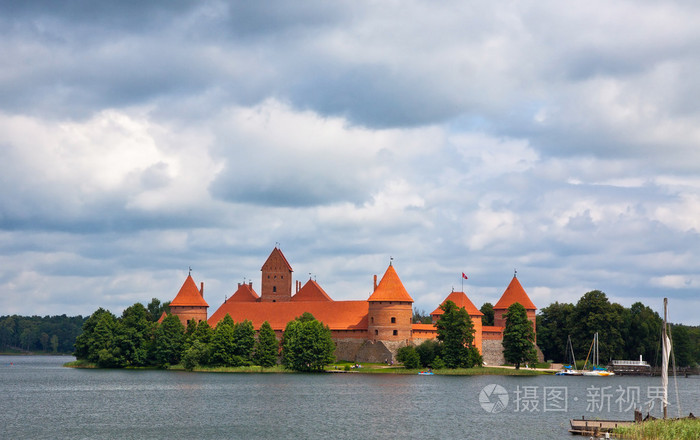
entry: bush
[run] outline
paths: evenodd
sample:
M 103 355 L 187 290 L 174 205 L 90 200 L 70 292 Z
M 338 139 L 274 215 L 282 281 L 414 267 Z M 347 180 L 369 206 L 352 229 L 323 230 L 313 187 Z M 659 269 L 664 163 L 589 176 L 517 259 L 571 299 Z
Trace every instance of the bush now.
M 431 367 L 434 369 L 443 369 L 446 367 L 444 361 L 439 357 L 441 356 L 436 356 L 432 363 Z
M 400 348 L 397 353 L 397 360 L 403 364 L 405 368 L 410 369 L 414 369 L 420 367 L 420 358 L 416 349 L 412 346 L 406 346 Z
M 421 366 L 426 368 L 431 366 L 436 356 L 440 356 L 440 343 L 436 340 L 427 340 L 422 343 L 415 348 L 419 356 Z

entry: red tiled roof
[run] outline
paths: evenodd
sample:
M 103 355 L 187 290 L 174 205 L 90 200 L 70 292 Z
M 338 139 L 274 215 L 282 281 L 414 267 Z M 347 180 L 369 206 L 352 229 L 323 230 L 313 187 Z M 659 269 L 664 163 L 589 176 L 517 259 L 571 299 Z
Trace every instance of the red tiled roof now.
M 448 300 L 453 302 L 460 308 L 464 307 L 470 316 L 483 316 L 483 314 L 477 309 L 464 292 L 458 292 L 452 291 L 448 296 L 441 304 L 442 305 Z M 445 312 L 439 307 L 430 314 L 433 315 L 441 315 Z
M 255 302 L 259 300 L 259 295 L 255 292 L 250 284 L 244 283 L 238 285 L 238 290 L 226 301 L 241 302 Z
M 398 276 L 392 264 L 390 265 L 375 290 L 369 298 L 368 301 L 396 301 L 413 302 L 413 300 L 406 290 Z
M 208 307 L 207 303 L 202 296 L 194 281 L 189 274 L 175 298 L 171 301 L 170 306 L 201 306 Z
M 235 302 L 227 301 L 208 319 L 208 323 L 213 327 L 228 313 L 235 322 L 241 322 L 249 319 L 258 330 L 264 321 L 268 321 L 274 330 L 283 330 L 288 322 L 300 316 L 305 312 L 309 312 L 318 320 L 329 326 L 331 330 L 367 330 L 368 301 L 308 301 L 286 302 Z
M 291 301 L 333 301 L 330 297 L 321 287 L 316 281 L 310 279 L 291 299 Z
M 262 271 L 269 262 L 271 264 L 275 262 L 275 260 L 281 260 L 284 265 L 285 265 L 290 272 L 294 272 L 291 266 L 284 255 L 279 248 L 275 247 L 268 258 L 265 262 L 261 268 Z
M 516 302 L 520 303 L 526 310 L 535 310 L 537 309 L 528 296 L 515 275 L 512 280 L 499 300 L 492 308 L 504 310 Z

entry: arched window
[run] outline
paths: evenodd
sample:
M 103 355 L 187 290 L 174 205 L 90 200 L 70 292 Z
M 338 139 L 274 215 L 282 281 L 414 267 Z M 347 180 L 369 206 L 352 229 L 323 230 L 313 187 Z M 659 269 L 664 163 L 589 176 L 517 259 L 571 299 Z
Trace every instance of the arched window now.
M 276 292 L 276 286 L 273 286 L 273 292 Z
M 391 323 L 394 324 L 396 323 L 396 319 L 395 317 L 391 317 Z
M 371 318 L 371 322 L 373 325 L 374 321 L 374 319 L 372 316 Z
M 393 330 L 393 335 L 396 336 L 398 335 L 398 331 L 397 330 Z
M 378 330 L 375 329 L 375 336 L 378 335 Z

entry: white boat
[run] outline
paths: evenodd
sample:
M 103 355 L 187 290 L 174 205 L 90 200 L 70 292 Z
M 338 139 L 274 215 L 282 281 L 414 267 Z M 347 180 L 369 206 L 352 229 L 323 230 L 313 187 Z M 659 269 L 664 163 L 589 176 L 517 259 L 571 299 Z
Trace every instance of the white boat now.
M 565 365 L 562 370 L 555 373 L 555 375 L 566 376 L 581 376 L 582 372 L 576 369 L 576 363 L 572 343 L 569 334 L 567 341 L 567 363 L 570 359 L 571 363 L 570 365 Z M 571 356 L 569 359 L 569 355 Z
M 598 332 L 596 332 L 584 366 L 583 376 L 598 377 L 606 377 L 613 376 L 616 374 L 614 372 L 607 370 L 607 368 L 599 366 L 599 339 Z M 591 354 L 593 352 L 592 366 L 590 370 L 586 370 L 586 365 L 588 364 L 588 360 Z

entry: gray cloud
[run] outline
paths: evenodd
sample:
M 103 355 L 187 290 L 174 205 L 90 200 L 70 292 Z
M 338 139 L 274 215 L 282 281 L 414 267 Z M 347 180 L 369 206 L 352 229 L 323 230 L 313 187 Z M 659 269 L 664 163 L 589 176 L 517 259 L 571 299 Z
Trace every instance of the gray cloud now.
M 681 304 L 680 320 L 697 324 L 698 254 L 700 215 L 698 80 L 698 6 L 689 2 L 586 3 L 528 2 L 519 5 L 332 2 L 255 4 L 247 2 L 68 2 L 0 3 L 0 182 L 7 190 L 0 193 L 0 308 L 8 313 L 89 313 L 101 305 L 118 309 L 157 296 L 166 301 L 176 293 L 190 265 L 205 283 L 214 309 L 242 278 L 258 281 L 259 268 L 275 242 L 281 242 L 300 280 L 312 273 L 334 298 L 360 298 L 369 293 L 372 273 L 382 273 L 391 257 L 418 306 L 429 311 L 469 272 L 468 292 L 475 303 L 497 300 L 516 267 L 527 290 L 540 307 L 554 300 L 574 301 L 587 290 L 599 288 L 626 305 L 642 298 L 652 305 L 664 295 Z

